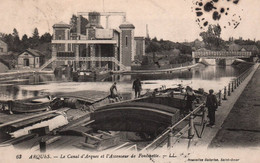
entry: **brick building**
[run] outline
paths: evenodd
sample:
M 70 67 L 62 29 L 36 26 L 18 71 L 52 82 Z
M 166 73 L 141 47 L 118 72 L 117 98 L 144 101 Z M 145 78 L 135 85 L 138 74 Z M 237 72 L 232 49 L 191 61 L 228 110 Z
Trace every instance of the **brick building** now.
M 43 64 L 44 60 L 44 54 L 43 54 L 37 50 L 31 49 L 30 48 L 24 51 L 24 52 L 19 54 L 18 56 L 17 67 L 20 68 L 28 67 L 33 68 L 38 68 Z
M 52 55 L 52 60 L 46 63 L 50 63 L 53 62 L 53 68 L 54 68 L 60 65 L 69 64 L 73 65 L 74 70 L 79 69 L 90 69 L 98 67 L 102 67 L 106 66 L 112 70 L 130 70 L 133 61 L 136 54 L 140 55 L 144 55 L 144 37 L 134 37 L 135 26 L 133 24 L 126 21 L 126 14 L 123 12 L 80 12 L 77 16 L 77 25 L 76 30 L 71 30 L 72 26 L 63 22 L 59 23 L 53 25 Z M 109 20 L 110 16 L 123 16 L 123 21 L 118 28 L 114 29 L 108 28 Z M 101 24 L 100 21 L 102 16 L 105 16 L 106 20 L 106 25 L 105 29 Z

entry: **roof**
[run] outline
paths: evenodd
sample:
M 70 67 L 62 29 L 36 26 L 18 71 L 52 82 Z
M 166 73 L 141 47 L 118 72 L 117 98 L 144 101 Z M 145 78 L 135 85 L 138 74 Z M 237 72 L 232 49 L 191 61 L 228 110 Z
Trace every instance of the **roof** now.
M 53 28 L 69 28 L 72 26 L 63 22 L 59 22 L 59 23 L 53 25 Z
M 254 50 L 258 51 L 259 50 L 256 45 L 241 45 L 241 50 L 243 48 L 248 51 L 256 51 Z
M 123 28 L 130 28 L 134 29 L 135 27 L 132 23 L 128 22 L 126 22 L 122 23 L 119 27 L 120 29 Z
M 31 48 L 25 50 L 26 53 L 27 52 L 32 55 L 36 57 L 44 56 L 44 54 L 37 50 L 33 49 L 29 49 Z M 23 54 L 25 52 L 21 53 L 19 55 Z
M 247 51 L 259 51 L 258 47 L 255 45 L 237 45 L 239 44 L 232 43 L 229 47 L 229 48 L 232 47 L 234 48 L 235 46 L 236 50 L 241 51 L 243 48 Z

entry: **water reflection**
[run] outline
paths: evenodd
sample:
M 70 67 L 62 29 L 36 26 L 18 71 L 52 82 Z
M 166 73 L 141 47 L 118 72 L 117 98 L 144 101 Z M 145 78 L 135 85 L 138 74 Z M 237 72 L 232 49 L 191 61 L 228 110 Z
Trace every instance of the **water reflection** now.
M 158 74 L 151 74 L 119 75 L 113 75 L 104 81 L 100 82 L 72 82 L 71 77 L 67 75 L 63 75 L 55 76 L 51 74 L 31 75 L 31 76 L 13 80 L 5 81 L 0 81 L 0 100 L 20 99 L 38 96 L 47 93 L 80 91 L 85 90 L 106 91 L 108 92 L 109 88 L 114 81 L 118 81 L 118 90 L 122 93 L 128 93 L 132 92 L 132 82 L 138 77 L 143 83 L 143 93 L 149 89 L 160 87 L 161 85 L 165 85 L 168 87 L 176 86 L 177 84 L 182 83 L 185 85 L 189 85 L 195 89 L 202 88 L 207 91 L 212 88 L 216 91 L 223 88 L 233 78 L 237 76 L 242 73 L 242 69 L 230 66 L 210 66 L 206 67 L 202 66 L 192 70 L 180 71 L 172 73 Z

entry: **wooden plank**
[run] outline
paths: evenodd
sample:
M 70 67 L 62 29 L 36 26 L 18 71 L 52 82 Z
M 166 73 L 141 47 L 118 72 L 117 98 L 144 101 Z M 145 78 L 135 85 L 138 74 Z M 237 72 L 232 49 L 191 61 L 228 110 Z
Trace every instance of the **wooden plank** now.
M 36 135 L 37 134 L 32 133 L 34 134 L 30 134 L 26 135 L 16 138 L 3 142 L 2 144 L 10 144 L 14 145 L 26 140 L 34 138 Z
M 4 123 L 16 120 L 22 118 L 23 118 L 37 114 L 38 113 L 33 113 L 19 114 L 12 114 L 12 115 L 5 113 L 0 113 L 0 123 Z
M 37 122 L 41 121 L 48 118 L 52 118 L 58 115 L 56 114 L 49 114 L 51 115 L 46 115 L 39 117 L 34 118 L 24 121 L 17 123 L 13 123 L 15 124 L 9 125 L 16 128 L 24 126 Z
M 0 128 L 10 125 L 21 122 L 27 120 L 38 117 L 49 114 L 53 113 L 57 113 L 59 111 L 54 110 L 56 111 L 50 111 L 34 115 L 19 119 L 8 122 L 5 123 L 0 125 Z
M 89 121 L 81 125 L 82 126 L 86 126 L 96 121 L 94 120 L 90 120 L 92 121 Z
M 96 137 L 98 136 L 94 136 L 83 132 L 81 134 L 86 137 L 90 138 L 97 141 L 101 141 L 103 139 Z

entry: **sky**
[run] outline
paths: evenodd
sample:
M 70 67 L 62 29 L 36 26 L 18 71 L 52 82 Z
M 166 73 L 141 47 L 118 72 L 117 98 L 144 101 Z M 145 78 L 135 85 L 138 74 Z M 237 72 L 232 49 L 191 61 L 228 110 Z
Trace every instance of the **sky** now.
M 146 24 L 147 24 L 150 37 L 156 37 L 159 39 L 169 40 L 177 42 L 192 41 L 198 38 L 201 39 L 199 33 L 207 29 L 204 25 L 206 21 L 210 24 L 220 24 L 222 28 L 222 32 L 221 37 L 224 39 L 231 37 L 237 38 L 241 36 L 244 39 L 252 39 L 260 40 L 260 12 L 259 8 L 260 4 L 260 0 L 0 0 L 0 21 L 1 23 L 0 32 L 11 33 L 15 27 L 18 31 L 21 38 L 24 33 L 30 36 L 36 26 L 41 34 L 48 32 L 52 33 L 52 25 L 62 21 L 68 24 L 72 15 L 78 12 L 82 12 L 96 11 L 100 12 L 105 11 L 111 12 L 115 11 L 126 12 L 127 20 L 135 25 L 135 36 L 146 36 Z M 112 17 L 110 20 L 110 27 L 117 27 L 120 23 L 122 19 L 121 17 Z M 212 17 L 213 12 L 217 10 L 220 15 L 220 9 L 223 7 L 225 11 L 218 20 L 214 20 Z M 210 1 L 214 6 L 214 10 L 207 12 L 204 7 Z M 203 16 L 198 16 L 197 11 L 203 11 Z M 199 1 L 203 3 L 202 7 L 199 5 Z M 105 26 L 103 17 L 101 23 Z M 238 1 L 237 5 L 233 1 Z M 198 6 L 202 9 L 197 10 Z M 227 15 L 224 14 L 228 11 Z

